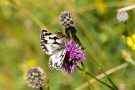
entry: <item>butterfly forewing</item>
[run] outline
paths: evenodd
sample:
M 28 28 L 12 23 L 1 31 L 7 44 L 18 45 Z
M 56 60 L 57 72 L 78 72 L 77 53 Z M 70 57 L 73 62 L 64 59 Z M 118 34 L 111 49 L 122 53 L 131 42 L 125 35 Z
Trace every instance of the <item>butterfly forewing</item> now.
M 56 35 L 49 32 L 45 30 L 42 30 L 41 33 L 40 40 L 40 44 L 42 49 L 45 53 L 49 55 L 53 54 L 56 50 L 60 48 L 63 43 L 57 35 L 56 37 Z

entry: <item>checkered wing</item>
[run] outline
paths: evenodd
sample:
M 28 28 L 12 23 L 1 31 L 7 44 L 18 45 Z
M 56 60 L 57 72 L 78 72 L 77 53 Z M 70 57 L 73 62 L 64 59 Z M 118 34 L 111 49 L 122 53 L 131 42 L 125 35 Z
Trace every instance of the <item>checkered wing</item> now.
M 57 50 L 61 49 L 61 47 L 63 43 L 60 38 L 56 35 L 51 33 L 51 32 L 46 31 L 48 30 L 43 30 L 41 31 L 40 40 L 40 44 L 41 48 L 46 54 L 50 55 L 54 54 Z
M 46 54 L 50 55 L 49 62 L 48 63 L 49 67 L 51 70 L 55 69 L 59 70 L 57 69 L 61 69 L 63 62 L 66 52 L 66 50 L 67 49 L 63 48 L 63 41 L 56 35 L 45 30 L 43 30 L 42 29 L 41 34 L 40 38 L 41 36 L 40 40 L 41 38 L 40 42 L 41 48 Z
M 50 69 L 53 70 L 53 69 L 57 69 L 57 70 L 61 69 L 63 62 L 63 61 L 65 57 L 66 51 L 67 50 L 64 49 L 60 50 L 60 51 L 56 53 L 51 56 L 50 56 L 48 64 Z

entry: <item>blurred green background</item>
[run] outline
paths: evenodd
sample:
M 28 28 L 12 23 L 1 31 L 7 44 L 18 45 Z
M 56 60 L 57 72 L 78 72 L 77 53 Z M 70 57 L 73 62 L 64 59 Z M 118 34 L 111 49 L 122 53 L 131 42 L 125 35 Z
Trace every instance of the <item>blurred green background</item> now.
M 0 0 L 0 72 L 0 90 L 39 90 L 37 89 L 33 89 L 27 86 L 25 81 L 24 76 L 30 66 L 39 66 L 45 70 L 48 79 L 50 80 L 49 85 L 52 90 L 110 90 L 107 87 L 97 82 L 93 83 L 89 83 L 85 88 L 81 89 L 76 89 L 81 85 L 86 82 L 88 82 L 91 78 L 85 75 L 78 70 L 76 70 L 73 74 L 69 75 L 63 71 L 55 71 L 57 70 L 51 71 L 48 67 L 48 56 L 43 53 L 40 47 L 40 30 L 46 27 L 49 31 L 54 32 L 59 31 L 59 29 L 63 29 L 59 23 L 58 17 L 61 12 L 65 10 L 69 10 L 75 17 L 77 25 L 77 30 L 78 28 L 77 34 L 86 50 L 87 54 L 86 60 L 84 62 L 85 66 L 92 75 L 96 76 L 102 72 L 97 65 L 92 59 L 93 56 L 96 61 L 102 65 L 105 71 L 109 70 L 114 67 L 126 62 L 122 57 L 121 50 L 125 49 L 131 52 L 132 56 L 135 57 L 134 52 L 130 48 L 126 46 L 125 40 L 122 39 L 122 34 L 126 29 L 124 24 L 120 23 L 116 20 L 117 10 L 119 8 L 133 4 L 135 1 L 133 0 Z M 111 78 L 120 89 L 121 90 L 135 90 L 135 69 L 133 65 L 129 64 L 128 66 L 120 70 L 113 73 L 113 74 L 109 75 Z M 129 25 L 133 31 L 135 28 L 135 10 L 132 10 L 128 12 L 129 14 Z M 106 78 L 102 78 L 103 82 L 109 83 Z

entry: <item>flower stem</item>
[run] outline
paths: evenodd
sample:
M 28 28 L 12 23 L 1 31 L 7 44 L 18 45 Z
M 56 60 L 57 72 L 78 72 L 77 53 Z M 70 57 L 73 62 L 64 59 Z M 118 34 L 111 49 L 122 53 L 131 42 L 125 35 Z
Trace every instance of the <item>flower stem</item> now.
M 100 69 L 104 74 L 110 83 L 112 84 L 113 88 L 116 88 L 113 90 L 118 90 L 118 88 L 117 87 L 111 79 L 105 72 L 101 64 L 99 64 L 91 54 L 92 53 L 88 52 L 90 57 L 91 57 L 95 64 L 100 67 Z
M 106 86 L 112 90 L 118 90 L 109 85 L 99 79 L 92 75 L 88 72 L 81 68 L 77 66 L 78 69 L 83 72 L 87 75 L 95 79 L 101 83 L 102 84 Z
M 125 22 L 124 23 L 128 32 L 128 35 L 132 34 L 131 33 L 131 31 L 129 27 L 128 28 L 128 24 L 129 23 Z
M 40 90 L 43 90 L 42 86 L 41 88 L 40 86 Z
M 107 76 L 108 81 L 112 84 L 115 89 L 116 90 L 118 90 L 117 86 L 115 85 L 111 79 Z

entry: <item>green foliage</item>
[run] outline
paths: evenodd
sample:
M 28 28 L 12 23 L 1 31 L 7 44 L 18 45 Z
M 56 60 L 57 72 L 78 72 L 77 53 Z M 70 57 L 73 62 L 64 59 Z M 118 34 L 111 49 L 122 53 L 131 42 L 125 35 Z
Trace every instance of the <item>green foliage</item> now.
M 103 67 L 105 71 L 126 62 L 122 57 L 121 50 L 125 49 L 130 51 L 134 56 L 134 51 L 132 51 L 127 47 L 125 42 L 122 38 L 122 35 L 126 28 L 124 24 L 117 22 L 116 17 L 116 12 L 118 8 L 126 6 L 128 1 L 128 4 L 132 4 L 133 0 L 90 0 L 1 0 L 0 3 L 0 72 L 1 70 L 0 77 L 0 90 L 34 90 L 28 87 L 25 81 L 24 76 L 27 70 L 31 66 L 39 66 L 43 68 L 50 82 L 49 83 L 51 90 L 74 90 L 82 84 L 89 81 L 87 80 L 91 79 L 78 70 L 76 70 L 73 74 L 69 75 L 63 71 L 56 71 L 58 70 L 51 71 L 48 67 L 48 56 L 44 54 L 40 48 L 40 30 L 47 26 L 49 31 L 54 32 L 59 31 L 59 29 L 63 29 L 59 23 L 58 17 L 61 12 L 65 10 L 69 10 L 75 17 L 77 25 L 77 34 L 83 45 L 86 49 L 87 55 L 86 59 L 84 62 L 85 67 L 87 68 L 89 72 L 96 76 L 102 72 L 97 65 L 92 59 L 95 58 L 96 62 L 100 63 Z M 120 70 L 115 72 L 110 76 L 117 86 L 123 85 L 126 89 L 123 90 L 134 90 L 135 84 L 134 79 L 135 69 L 133 65 L 129 64 L 129 66 Z M 101 84 L 97 82 L 90 84 L 82 90 L 108 90 L 108 88 Z M 134 18 L 135 12 L 130 10 L 129 15 L 129 23 L 132 30 L 135 30 L 135 16 Z M 104 78 L 100 79 L 108 83 L 108 81 Z

